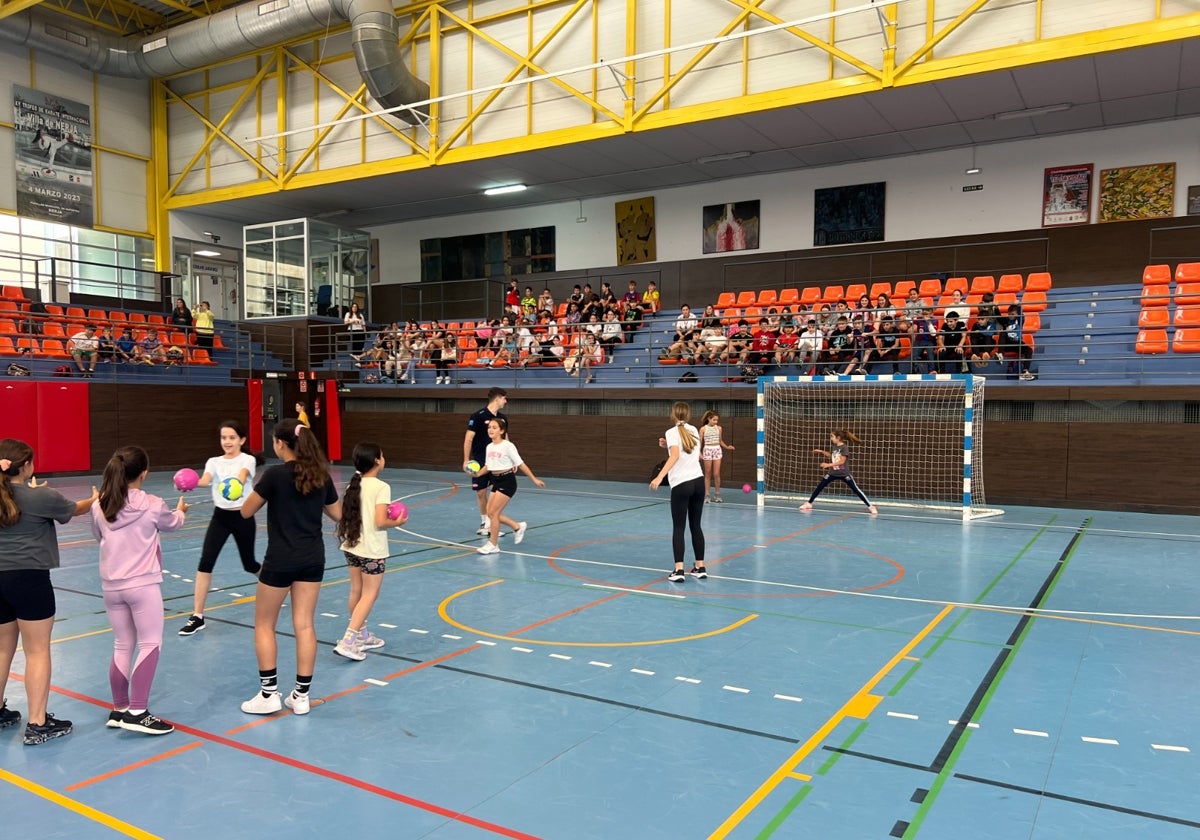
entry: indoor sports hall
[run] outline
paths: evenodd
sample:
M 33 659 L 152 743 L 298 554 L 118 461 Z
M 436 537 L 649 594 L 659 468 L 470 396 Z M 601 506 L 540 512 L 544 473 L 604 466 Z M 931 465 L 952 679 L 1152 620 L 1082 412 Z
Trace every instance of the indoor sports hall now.
M 1199 831 L 1191 781 L 1200 747 L 1190 715 L 1198 690 L 1186 667 L 1200 643 L 1194 563 L 1200 531 L 1196 518 L 1021 507 L 965 525 L 961 518 L 882 506 L 880 517 L 834 501 L 803 515 L 792 506 L 757 507 L 740 491 L 704 508 L 709 578 L 669 584 L 669 519 L 665 497 L 642 484 L 550 478 L 542 491 L 524 481 L 509 509 L 530 527 L 520 547 L 505 536 L 499 555 L 479 556 L 474 501 L 461 475 L 389 468 L 384 475 L 412 517 L 391 539 L 392 555 L 370 626 L 387 644 L 356 663 L 331 652 L 345 624 L 347 575 L 332 539 L 316 623 L 320 643 L 310 715 L 245 716 L 238 705 L 257 689 L 252 637 L 254 581 L 228 556 L 217 567 L 204 630 L 189 638 L 174 634 L 188 614 L 206 504 L 199 494 L 184 531 L 163 537 L 167 630 L 151 707 L 177 730 L 158 738 L 105 728 L 110 633 L 99 596 L 95 543 L 79 519 L 63 529 L 50 710 L 76 725 L 72 735 L 29 749 L 12 730 L 0 734 L 7 831 L 11 837 L 254 837 L 265 831 L 311 837 L 336 833 L 438 838 L 887 838 L 1186 838 Z M 287 679 L 291 662 L 286 614 L 281 623 L 281 677 Z M 87 494 L 89 477 L 54 481 L 69 496 Z M 154 474 L 150 489 L 174 497 L 168 474 Z M 21 706 L 20 658 L 7 694 Z

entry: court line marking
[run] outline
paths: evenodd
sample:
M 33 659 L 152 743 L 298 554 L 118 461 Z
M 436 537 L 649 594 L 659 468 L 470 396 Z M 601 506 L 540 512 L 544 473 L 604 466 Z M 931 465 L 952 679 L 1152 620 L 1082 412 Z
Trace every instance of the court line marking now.
M 1108 745 L 1119 745 L 1119 741 L 1115 739 L 1103 738 L 1087 736 L 1081 736 L 1081 742 Z
M 1187 747 L 1183 746 L 1158 744 L 1151 743 L 1151 747 L 1156 750 L 1186 753 L 1190 753 L 1191 750 Z
M 758 614 L 750 614 L 724 627 L 692 635 L 660 639 L 613 642 L 584 642 L 532 639 L 528 637 L 487 632 L 458 621 L 449 615 L 448 608 L 453 601 L 462 596 L 502 582 L 501 579 L 458 591 L 448 596 L 438 605 L 438 615 L 448 624 L 462 631 L 491 639 L 517 643 L 571 647 L 633 647 L 666 644 L 704 639 L 732 631 L 758 618 Z M 539 621 L 512 632 L 519 633 L 597 605 L 618 596 L 614 595 Z M 495 645 L 496 643 L 477 640 L 477 644 Z
M 1019 728 L 1013 728 L 1012 730 L 1014 734 L 1045 738 L 1049 738 L 1049 733 L 1041 730 L 1031 730 Z
M 709 836 L 709 840 L 719 840 L 726 837 L 781 784 L 812 751 L 823 742 L 844 719 L 851 717 L 864 719 L 869 716 L 880 698 L 870 694 L 871 690 L 953 611 L 953 607 L 947 605 L 935 616 L 868 680 L 806 741 L 778 768 Z
M 32 794 L 71 811 L 121 834 L 140 840 L 162 840 L 159 836 L 93 808 L 50 789 L 0 768 L 0 779 Z
M 679 599 L 686 599 L 686 596 L 673 593 L 658 592 L 591 583 L 584 583 L 583 586 L 591 588 L 610 590 L 632 594 Z
M 123 774 L 184 753 L 202 745 L 203 741 L 195 741 L 145 759 L 66 786 L 64 790 L 69 792 L 107 780 Z

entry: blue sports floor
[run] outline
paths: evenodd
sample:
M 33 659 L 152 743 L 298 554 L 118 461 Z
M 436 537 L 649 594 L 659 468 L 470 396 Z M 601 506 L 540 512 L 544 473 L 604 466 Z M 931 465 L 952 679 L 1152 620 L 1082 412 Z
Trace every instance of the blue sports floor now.
M 190 611 L 193 576 L 210 506 L 198 492 L 185 531 L 164 538 L 167 633 L 150 709 L 178 728 L 162 738 L 105 728 L 111 643 L 96 572 L 97 550 L 81 517 L 60 530 L 64 564 L 54 575 L 58 599 L 50 711 L 75 723 L 73 735 L 25 748 L 18 726 L 0 732 L 0 809 L 4 838 L 194 837 L 583 838 L 926 838 L 930 840 L 1200 838 L 1200 684 L 1192 667 L 1200 658 L 1199 519 L 1022 507 L 976 523 L 888 510 L 873 520 L 855 506 L 756 510 L 749 495 L 704 508 L 710 578 L 670 584 L 668 494 L 639 485 L 550 479 L 541 492 L 524 479 L 508 513 L 531 526 L 519 552 L 506 537 L 499 555 L 479 557 L 475 501 L 460 475 L 388 469 L 383 476 L 412 510 L 406 531 L 393 532 L 388 572 L 370 626 L 387 644 L 357 663 L 331 653 L 347 622 L 347 575 L 331 536 L 317 626 L 321 644 L 309 716 L 248 717 L 238 707 L 258 688 L 251 635 L 254 583 L 241 569 L 231 542 L 218 562 L 204 630 L 191 638 L 175 635 Z M 20 653 L 6 689 L 10 707 L 26 712 Z M 281 637 L 280 686 L 290 688 L 295 647 Z M 90 479 L 53 481 L 71 498 L 86 494 Z M 172 498 L 167 475 L 153 475 L 146 488 Z M 265 523 L 260 513 L 258 554 L 265 548 Z M 291 632 L 285 608 L 280 637 Z

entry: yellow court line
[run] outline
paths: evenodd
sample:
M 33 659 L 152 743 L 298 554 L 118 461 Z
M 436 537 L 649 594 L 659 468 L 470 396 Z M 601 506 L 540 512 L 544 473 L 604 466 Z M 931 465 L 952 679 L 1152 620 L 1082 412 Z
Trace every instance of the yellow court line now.
M 925 638 L 955 608 L 947 605 L 869 680 L 815 733 L 803 744 L 739 807 L 709 836 L 708 840 L 719 840 L 728 836 L 781 782 L 795 774 L 795 768 L 817 747 L 824 741 L 842 720 L 848 717 L 864 718 L 870 713 L 882 698 L 868 693 Z
M 128 837 L 144 840 L 162 840 L 158 836 L 99 811 L 70 798 L 0 768 L 0 780 L 6 781 L 33 794 L 63 807 Z
M 438 613 L 444 621 L 458 629 L 484 637 L 510 642 L 571 647 L 601 647 L 608 648 L 644 646 L 674 643 L 695 640 L 711 637 L 734 630 L 759 617 L 757 614 L 750 614 L 729 625 L 702 633 L 679 637 L 651 640 L 614 642 L 580 642 L 534 639 L 523 636 L 511 636 L 483 631 L 457 621 L 449 616 L 447 608 L 450 603 L 461 596 L 503 581 L 491 581 L 491 582 L 459 591 L 445 598 L 438 606 Z

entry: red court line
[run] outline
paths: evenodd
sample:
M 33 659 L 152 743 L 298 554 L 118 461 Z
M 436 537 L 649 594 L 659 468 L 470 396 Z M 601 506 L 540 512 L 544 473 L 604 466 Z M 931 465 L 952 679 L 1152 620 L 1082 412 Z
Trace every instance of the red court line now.
M 196 741 L 191 743 L 146 759 L 70 785 L 64 788 L 65 791 L 73 791 L 120 775 L 177 755 L 195 748 L 201 745 L 202 741 Z
M 479 819 L 462 813 L 366 782 L 361 779 L 332 771 L 218 735 L 174 722 L 176 730 L 190 735 L 271 761 L 332 780 L 388 799 L 496 834 L 516 840 L 541 840 L 535 836 Z M 51 691 L 105 709 L 110 709 L 110 703 L 51 684 Z M 23 675 L 11 674 L 23 683 Z

